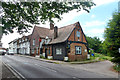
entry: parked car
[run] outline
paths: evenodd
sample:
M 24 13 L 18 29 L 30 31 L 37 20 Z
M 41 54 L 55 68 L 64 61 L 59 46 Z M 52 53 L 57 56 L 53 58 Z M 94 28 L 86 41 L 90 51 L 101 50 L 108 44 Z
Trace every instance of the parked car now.
M 0 49 L 0 55 L 5 55 L 6 54 L 6 50 Z
M 7 52 L 7 55 L 14 55 L 14 53 L 11 53 Z

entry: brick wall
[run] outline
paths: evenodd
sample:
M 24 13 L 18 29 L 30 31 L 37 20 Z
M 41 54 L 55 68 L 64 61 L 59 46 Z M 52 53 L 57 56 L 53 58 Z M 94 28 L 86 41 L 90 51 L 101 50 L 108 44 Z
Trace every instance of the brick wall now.
M 33 55 L 32 53 L 32 49 L 36 50 L 36 48 L 39 48 L 39 43 L 40 45 L 39 40 L 39 36 L 36 30 L 36 29 L 35 27 L 32 34 L 31 34 L 30 47 L 30 51 L 32 56 L 35 56 L 36 55 L 36 51 L 35 50 Z M 33 47 L 33 41 L 35 38 L 35 45 Z M 38 49 L 38 51 L 39 51 L 39 50 Z
M 78 41 L 79 38 L 79 41 L 87 43 L 85 42 L 87 42 L 85 38 L 85 36 L 80 25 L 78 24 L 77 24 L 73 31 L 68 39 L 68 41 Z M 76 35 L 77 31 L 81 32 L 80 33 L 80 37 L 78 38 Z
M 87 51 L 87 48 L 85 44 L 79 42 L 82 42 L 87 43 L 86 38 L 85 40 L 85 36 L 79 23 L 78 23 L 74 26 L 76 26 L 71 34 L 68 39 L 68 41 L 74 41 L 74 43 L 71 43 L 70 46 L 70 53 L 68 53 L 69 60 L 72 61 L 79 60 L 83 60 L 87 58 L 88 51 L 86 52 L 85 53 L 85 48 Z M 75 51 L 75 46 L 81 46 L 82 52 L 82 54 L 80 55 L 77 54 L 76 56 Z M 78 38 L 76 34 L 77 32 L 78 30 L 80 33 L 80 37 Z M 76 42 L 76 43 L 75 44 L 75 42 Z
M 85 48 L 87 51 L 87 46 L 86 48 L 85 44 L 77 43 L 71 43 L 70 46 L 70 53 L 68 55 L 70 61 L 81 60 L 83 60 L 87 58 L 87 56 L 88 52 L 85 52 Z M 75 46 L 81 46 L 81 53 L 83 54 L 75 54 Z

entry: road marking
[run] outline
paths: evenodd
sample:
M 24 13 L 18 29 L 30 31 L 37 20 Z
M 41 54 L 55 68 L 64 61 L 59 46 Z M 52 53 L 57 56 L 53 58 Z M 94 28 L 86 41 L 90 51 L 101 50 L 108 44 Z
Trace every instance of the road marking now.
M 2 63 L 15 75 L 18 79 L 22 80 L 26 80 L 28 79 L 24 79 L 26 78 L 20 73 L 16 70 L 10 65 L 4 62 Z

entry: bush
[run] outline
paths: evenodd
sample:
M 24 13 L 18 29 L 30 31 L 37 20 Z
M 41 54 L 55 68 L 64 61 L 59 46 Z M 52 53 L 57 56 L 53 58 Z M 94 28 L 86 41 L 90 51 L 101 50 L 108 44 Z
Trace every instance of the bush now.
M 113 69 L 120 72 L 120 64 L 118 65 L 113 66 Z
M 111 59 L 111 61 L 114 63 L 116 63 L 120 64 L 120 57 L 115 58 Z

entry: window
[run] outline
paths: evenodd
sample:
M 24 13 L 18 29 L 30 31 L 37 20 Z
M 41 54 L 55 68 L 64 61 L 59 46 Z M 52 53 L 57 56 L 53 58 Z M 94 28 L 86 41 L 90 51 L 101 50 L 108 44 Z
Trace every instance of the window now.
M 33 47 L 35 44 L 35 39 L 33 39 Z
M 76 49 L 76 54 L 81 54 L 81 46 L 77 46 L 75 47 Z
M 79 37 L 80 37 L 80 33 L 81 32 L 77 31 L 76 36 Z
M 36 53 L 38 56 L 38 48 L 36 48 Z
M 34 54 L 34 49 L 32 49 L 32 54 Z
M 62 54 L 62 49 L 60 48 L 56 48 L 56 54 Z

